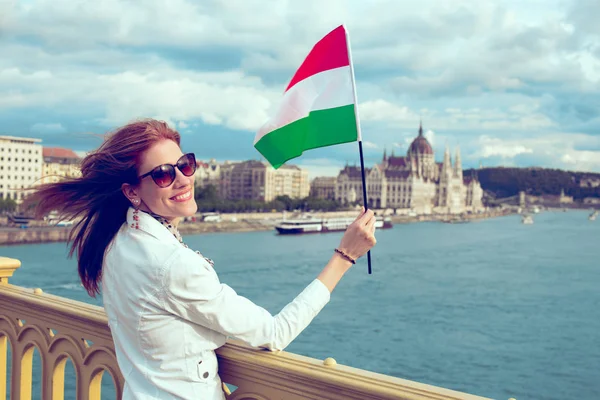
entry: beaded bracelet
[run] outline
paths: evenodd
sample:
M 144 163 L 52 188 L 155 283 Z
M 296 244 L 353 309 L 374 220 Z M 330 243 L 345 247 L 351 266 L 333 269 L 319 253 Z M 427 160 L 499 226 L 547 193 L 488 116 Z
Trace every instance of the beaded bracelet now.
M 352 258 L 348 255 L 342 251 L 337 248 L 335 248 L 335 252 L 339 254 L 345 259 L 353 264 L 357 263 L 356 262 L 356 260 Z

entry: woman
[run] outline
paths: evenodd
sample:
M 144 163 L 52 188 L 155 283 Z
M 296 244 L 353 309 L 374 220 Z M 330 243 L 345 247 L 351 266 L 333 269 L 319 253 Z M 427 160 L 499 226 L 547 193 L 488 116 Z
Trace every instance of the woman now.
M 311 321 L 328 302 L 332 291 L 357 258 L 365 254 L 374 244 L 375 219 L 371 211 L 363 212 L 346 231 L 339 246 L 318 276 L 275 317 L 220 282 L 210 260 L 185 246 L 177 230 L 178 219 L 196 214 L 197 205 L 194 199 L 194 175 L 196 164 L 194 154 L 183 154 L 180 149 L 180 135 L 161 121 L 145 120 L 125 125 L 108 137 L 101 146 L 82 161 L 80 178 L 41 186 L 32 196 L 40 216 L 56 209 L 62 217 L 79 219 L 71 234 L 71 254 L 77 253 L 79 274 L 83 285 L 92 297 L 102 290 L 104 304 L 114 341 L 118 363 L 125 380 L 124 399 L 224 399 L 214 350 L 226 342 L 227 337 L 235 337 L 253 346 L 277 350 L 284 349 Z

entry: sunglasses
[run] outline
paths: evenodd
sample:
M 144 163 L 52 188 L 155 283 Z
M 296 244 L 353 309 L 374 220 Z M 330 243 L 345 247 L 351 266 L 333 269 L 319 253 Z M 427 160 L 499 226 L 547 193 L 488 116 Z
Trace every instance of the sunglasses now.
M 176 177 L 176 173 L 175 166 L 179 169 L 184 176 L 192 176 L 196 170 L 196 161 L 194 153 L 187 153 L 178 159 L 175 165 L 171 164 L 163 164 L 156 167 L 150 171 L 138 177 L 140 179 L 151 176 L 156 185 L 162 188 L 165 188 L 171 185 L 174 181 Z

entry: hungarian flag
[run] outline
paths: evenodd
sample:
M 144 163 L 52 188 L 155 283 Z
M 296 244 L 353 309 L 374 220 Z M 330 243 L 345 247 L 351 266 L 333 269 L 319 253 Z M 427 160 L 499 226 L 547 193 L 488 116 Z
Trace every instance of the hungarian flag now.
M 258 130 L 253 145 L 269 162 L 275 169 L 291 159 L 299 156 L 306 150 L 354 141 L 358 140 L 357 119 L 355 113 L 355 100 L 354 83 L 346 31 L 343 25 L 330 32 L 315 45 L 293 77 L 287 88 L 274 116 Z

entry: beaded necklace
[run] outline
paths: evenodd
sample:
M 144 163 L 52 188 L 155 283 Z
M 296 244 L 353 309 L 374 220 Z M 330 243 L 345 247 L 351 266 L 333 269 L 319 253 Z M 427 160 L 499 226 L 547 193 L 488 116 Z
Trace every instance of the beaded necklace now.
M 141 210 L 143 212 L 151 216 L 167 229 L 184 247 L 189 248 L 183 241 L 182 237 L 176 226 L 174 225 L 165 218 L 161 216 L 154 213 Z M 203 256 L 199 251 L 194 251 L 199 255 L 203 257 L 213 268 L 214 266 L 214 261 L 208 258 Z M 134 219 L 136 222 L 138 218 L 137 214 L 138 210 L 136 209 L 134 212 Z

